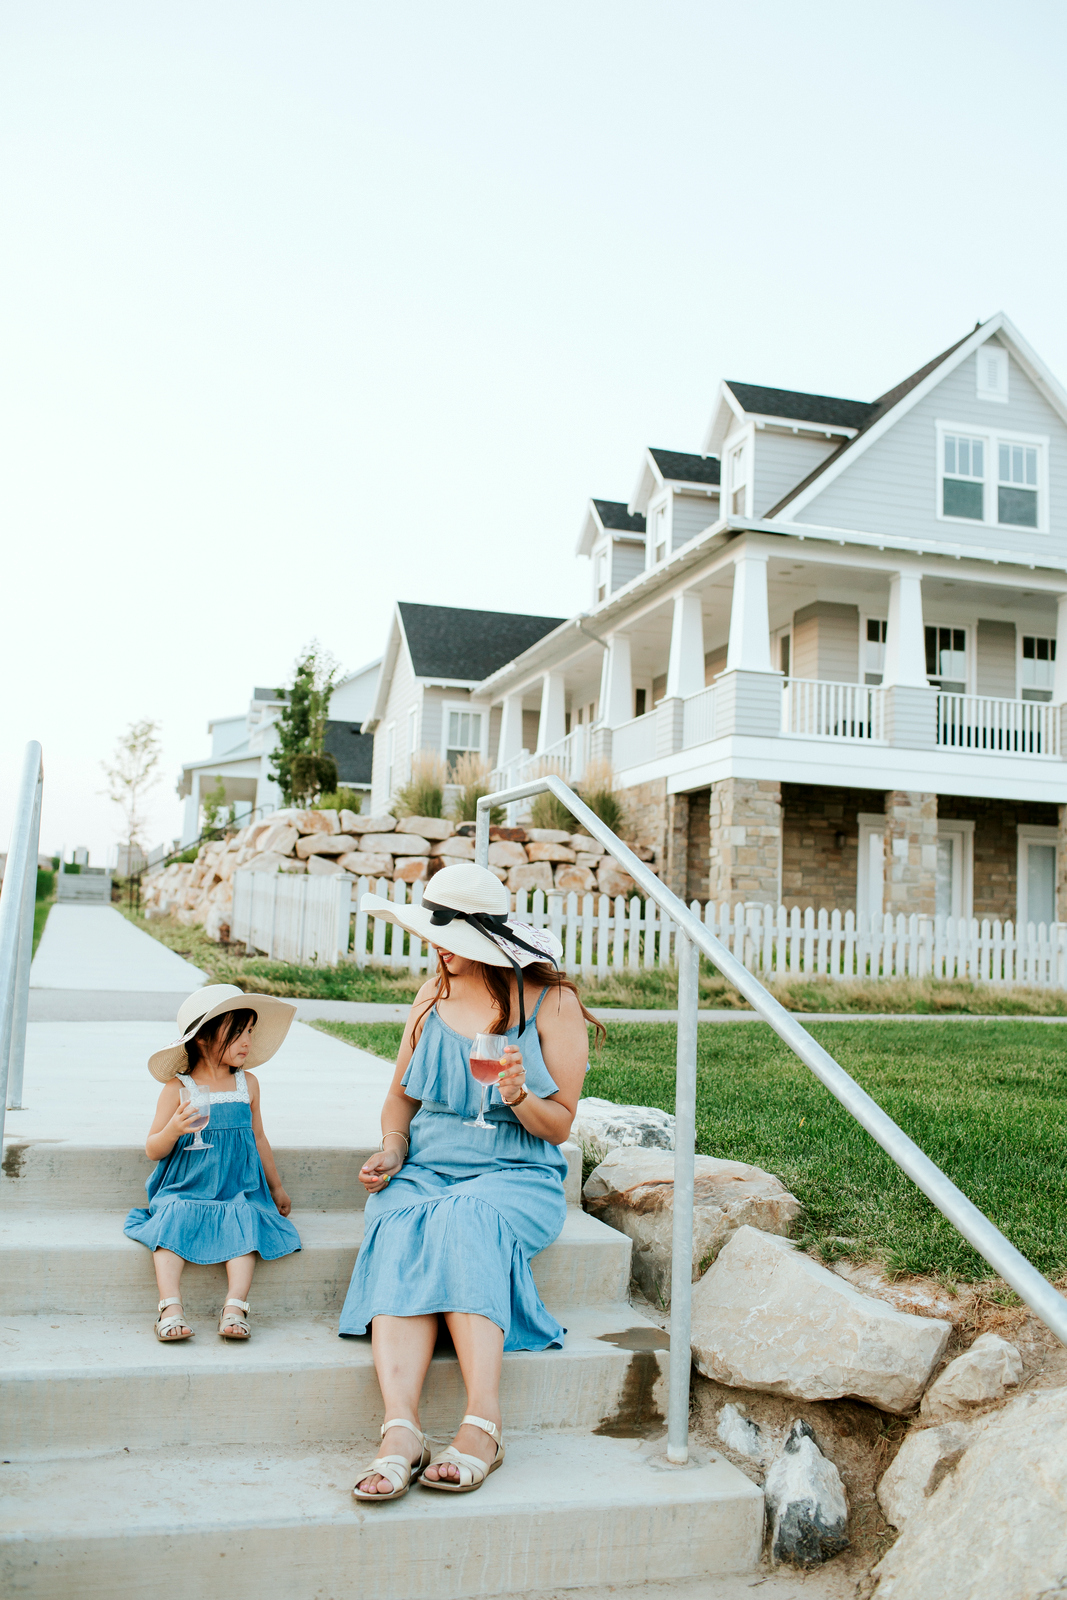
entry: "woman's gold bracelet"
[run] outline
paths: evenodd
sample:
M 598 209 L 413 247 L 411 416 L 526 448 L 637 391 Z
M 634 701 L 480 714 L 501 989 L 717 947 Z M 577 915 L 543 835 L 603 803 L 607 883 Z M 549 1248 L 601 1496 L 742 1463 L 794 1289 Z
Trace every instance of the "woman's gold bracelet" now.
M 384 1139 L 391 1135 L 400 1137 L 405 1140 L 406 1152 L 410 1149 L 410 1138 L 399 1130 L 387 1130 L 383 1134 L 378 1148 L 380 1152 L 384 1153 Z

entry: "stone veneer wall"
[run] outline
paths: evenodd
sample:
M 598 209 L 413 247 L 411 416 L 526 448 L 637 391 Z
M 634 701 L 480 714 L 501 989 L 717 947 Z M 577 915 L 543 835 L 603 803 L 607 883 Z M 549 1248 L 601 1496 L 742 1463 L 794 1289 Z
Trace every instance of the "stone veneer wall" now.
M 973 917 L 1015 921 L 1017 913 L 1018 824 L 1058 827 L 1063 808 L 1050 804 L 941 795 L 938 799 L 938 815 L 941 820 L 974 820 Z M 1059 901 L 1061 919 L 1067 907 L 1063 894 L 1064 858 L 1061 842 Z
M 667 854 L 667 802 L 666 779 L 659 779 L 624 789 L 621 794 L 625 812 L 624 835 L 629 842 L 646 846 L 655 852 L 658 860 L 665 861 Z
M 936 907 L 936 884 L 938 797 L 935 793 L 912 791 L 890 791 L 885 794 L 885 844 L 884 909 L 895 916 L 899 913 L 934 916 Z
M 686 843 L 687 870 L 686 875 L 685 896 L 687 903 L 695 899 L 703 903 L 707 901 L 709 893 L 710 855 L 710 789 L 702 789 L 688 794 L 688 835 Z
M 749 901 L 774 904 L 778 903 L 781 831 L 781 808 L 780 785 L 776 780 L 746 780 L 730 778 L 711 785 L 709 813 L 710 850 L 708 897 L 718 903 L 734 904 Z
M 858 863 L 858 813 L 883 813 L 885 793 L 852 788 L 782 783 L 782 903 L 788 908 L 855 911 Z M 838 834 L 844 834 L 843 845 L 837 845 Z

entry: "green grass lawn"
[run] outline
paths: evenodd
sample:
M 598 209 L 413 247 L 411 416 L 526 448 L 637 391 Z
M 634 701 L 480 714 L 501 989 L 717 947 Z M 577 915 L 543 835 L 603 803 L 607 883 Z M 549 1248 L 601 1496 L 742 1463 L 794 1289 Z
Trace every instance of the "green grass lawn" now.
M 811 1023 L 812 1034 L 1040 1270 L 1054 1279 L 1067 1273 L 1067 1044 L 1057 1028 L 1017 1021 L 960 1024 L 946 1023 Z M 777 1175 L 806 1207 L 802 1237 L 828 1257 L 880 1258 L 892 1272 L 933 1273 L 969 1282 L 990 1278 L 990 1268 L 765 1025 L 704 1025 L 698 1029 L 697 1151 L 755 1163 Z M 584 1093 L 618 1102 L 674 1109 L 675 1027 L 662 1024 L 610 1024 L 604 1051 L 592 1055 Z M 398 1024 L 318 1023 L 323 1031 L 386 1058 L 394 1058 L 402 1032 Z
M 34 926 L 33 931 L 32 954 L 36 953 L 48 916 L 54 900 L 50 898 L 43 900 L 37 900 L 34 909 Z

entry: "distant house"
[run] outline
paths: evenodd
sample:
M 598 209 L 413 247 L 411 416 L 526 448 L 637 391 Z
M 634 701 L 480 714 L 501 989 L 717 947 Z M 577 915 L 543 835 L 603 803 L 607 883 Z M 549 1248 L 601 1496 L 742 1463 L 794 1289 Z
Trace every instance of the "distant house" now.
M 371 809 L 376 813 L 386 808 L 395 792 L 409 779 L 413 753 L 422 750 L 437 751 L 451 768 L 459 755 L 471 750 L 489 760 L 500 741 L 500 712 L 470 705 L 472 690 L 518 653 L 524 652 L 563 623 L 560 618 L 399 602 L 396 606 L 382 660 L 374 707 L 363 731 L 374 735 Z M 538 713 L 534 713 L 530 730 L 535 742 Z M 554 708 L 547 709 L 546 726 L 553 725 Z
M 281 792 L 269 776 L 277 735 L 276 722 L 288 698 L 283 691 L 258 686 L 245 713 L 212 719 L 206 727 L 212 742 L 210 755 L 184 764 L 177 792 L 185 801 L 181 842 L 188 843 L 199 837 L 203 799 L 222 783 L 226 806 L 235 805 L 239 818 L 257 811 L 261 816 L 281 806 Z M 339 782 L 357 790 L 369 790 L 373 739 L 363 728 L 374 701 L 380 664 L 380 657 L 343 679 L 333 691 L 323 746 L 337 759 Z

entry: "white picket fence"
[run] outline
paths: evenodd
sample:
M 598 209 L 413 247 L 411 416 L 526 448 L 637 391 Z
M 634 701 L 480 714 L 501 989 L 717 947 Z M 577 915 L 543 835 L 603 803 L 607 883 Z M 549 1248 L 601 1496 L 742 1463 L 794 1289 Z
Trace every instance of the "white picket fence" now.
M 690 908 L 744 965 L 768 982 L 823 975 L 832 979 L 949 978 L 1040 987 L 1067 987 L 1067 924 L 1015 926 L 1010 921 L 875 915 L 868 926 L 859 926 L 855 914 L 758 905 L 702 905 L 694 900 Z M 373 892 L 398 904 L 422 901 L 423 885 L 379 880 L 238 872 L 234 876 L 233 938 L 277 960 L 330 965 L 349 958 L 357 964 L 426 974 L 433 967 L 427 944 L 361 909 L 364 893 Z M 563 943 L 565 969 L 586 979 L 673 965 L 676 927 L 652 902 L 593 894 L 546 895 L 541 889 L 516 895 L 516 915 L 538 927 L 549 927 Z

